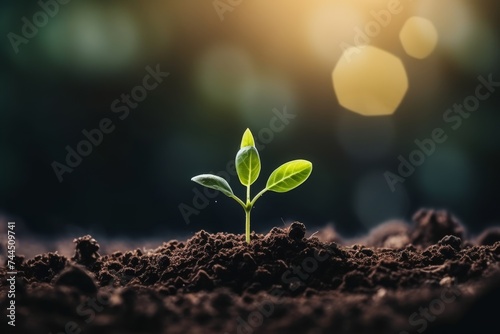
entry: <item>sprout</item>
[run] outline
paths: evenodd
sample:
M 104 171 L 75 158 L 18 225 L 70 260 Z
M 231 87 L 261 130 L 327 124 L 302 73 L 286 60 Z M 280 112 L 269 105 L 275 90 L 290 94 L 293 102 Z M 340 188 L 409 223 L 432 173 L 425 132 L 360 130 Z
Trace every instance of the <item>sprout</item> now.
M 269 177 L 265 188 L 261 191 L 252 199 L 250 195 L 250 187 L 257 179 L 261 170 L 261 166 L 259 154 L 255 144 L 253 136 L 250 130 L 247 128 L 242 137 L 240 148 L 236 155 L 235 162 L 237 175 L 242 185 L 246 186 L 246 201 L 244 202 L 234 194 L 227 181 L 221 177 L 210 174 L 203 174 L 193 177 L 191 180 L 204 186 L 210 188 L 220 191 L 227 196 L 232 198 L 242 206 L 245 212 L 246 219 L 245 234 L 247 243 L 250 243 L 250 213 L 255 203 L 265 192 L 270 191 L 281 193 L 287 192 L 299 186 L 308 178 L 312 171 L 312 163 L 306 160 L 299 159 L 288 162 L 282 165 L 273 171 Z

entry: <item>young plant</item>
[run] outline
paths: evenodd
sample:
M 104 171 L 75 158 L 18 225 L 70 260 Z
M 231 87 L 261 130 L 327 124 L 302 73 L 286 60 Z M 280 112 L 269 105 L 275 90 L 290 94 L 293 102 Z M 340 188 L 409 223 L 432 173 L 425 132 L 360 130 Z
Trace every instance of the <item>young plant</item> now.
M 235 196 L 227 181 L 221 177 L 210 174 L 203 174 L 193 177 L 191 180 L 202 185 L 219 191 L 238 202 L 243 208 L 245 212 L 246 220 L 245 228 L 246 242 L 250 244 L 250 213 L 255 203 L 265 192 L 270 191 L 281 193 L 287 192 L 299 186 L 308 178 L 312 171 L 312 163 L 306 160 L 299 159 L 288 162 L 282 165 L 273 171 L 269 177 L 265 188 L 251 199 L 250 187 L 257 179 L 260 173 L 261 168 L 261 164 L 257 148 L 256 148 L 253 136 L 250 130 L 247 128 L 243 135 L 239 151 L 237 152 L 235 160 L 236 171 L 240 181 L 246 188 L 246 202 Z

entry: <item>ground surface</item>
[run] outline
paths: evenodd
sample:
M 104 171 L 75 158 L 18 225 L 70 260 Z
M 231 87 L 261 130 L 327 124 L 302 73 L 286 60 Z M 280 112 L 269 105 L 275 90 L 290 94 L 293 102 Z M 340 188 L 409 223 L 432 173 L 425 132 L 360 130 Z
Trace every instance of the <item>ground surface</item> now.
M 500 333 L 499 301 L 500 296 L 500 230 L 491 228 L 475 239 L 468 238 L 462 226 L 445 211 L 422 210 L 414 215 L 412 226 L 397 223 L 384 225 L 354 244 L 343 242 L 333 230 L 327 229 L 307 238 L 304 224 L 294 223 L 286 228 L 274 228 L 267 235 L 254 234 L 250 245 L 245 244 L 243 235 L 199 232 L 185 242 L 170 241 L 153 250 L 125 250 L 105 255 L 99 253 L 99 244 L 90 235 L 75 240 L 75 254 L 71 259 L 54 253 L 46 253 L 30 259 L 17 257 L 18 275 L 16 297 L 17 315 L 15 331 L 5 322 L 7 282 L 2 280 L 0 299 L 2 314 L 1 333 L 105 333 L 109 334 L 144 333 L 394 333 Z M 0 269 L 3 278 L 6 270 L 3 265 Z

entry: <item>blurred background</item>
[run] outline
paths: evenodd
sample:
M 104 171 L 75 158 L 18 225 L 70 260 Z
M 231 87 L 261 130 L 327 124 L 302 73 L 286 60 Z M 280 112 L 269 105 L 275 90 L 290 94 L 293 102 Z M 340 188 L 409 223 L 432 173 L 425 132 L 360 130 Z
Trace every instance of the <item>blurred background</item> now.
M 260 199 L 252 214 L 252 229 L 260 233 L 297 219 L 314 228 L 331 223 L 346 237 L 362 233 L 391 218 L 408 220 L 419 207 L 447 208 L 457 215 L 474 233 L 499 221 L 498 201 L 500 132 L 498 128 L 500 92 L 494 92 L 466 117 L 456 130 L 442 119 L 448 108 L 475 94 L 479 75 L 500 82 L 499 1 L 431 0 L 365 0 L 295 0 L 103 1 L 91 0 L 69 1 L 43 0 L 29 2 L 3 1 L 0 6 L 0 68 L 0 215 L 24 225 L 28 231 L 46 237 L 95 233 L 111 236 L 155 236 L 167 239 L 189 235 L 201 229 L 239 233 L 244 232 L 244 214 L 238 204 L 223 195 L 202 198 L 203 190 L 189 179 L 196 174 L 224 171 L 236 195 L 244 196 L 244 190 L 228 165 L 236 154 L 243 131 L 249 126 L 261 146 L 262 173 L 252 190 L 254 194 L 264 186 L 268 175 L 280 164 L 299 157 L 313 161 L 314 171 L 308 181 L 288 194 L 268 193 Z M 435 128 L 443 128 L 448 138 L 392 191 L 385 178 L 387 170 L 397 175 L 400 155 L 407 159 L 417 147 L 413 141 L 429 138 Z M 87 153 L 82 132 L 100 128 L 103 119 L 110 119 L 112 132 L 102 134 L 102 141 L 73 168 L 67 164 L 68 149 Z

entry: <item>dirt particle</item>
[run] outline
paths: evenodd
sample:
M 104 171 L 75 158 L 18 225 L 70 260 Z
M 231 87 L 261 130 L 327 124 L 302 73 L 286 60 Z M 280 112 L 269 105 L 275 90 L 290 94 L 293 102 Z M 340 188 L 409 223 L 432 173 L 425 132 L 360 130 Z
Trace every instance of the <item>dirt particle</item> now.
M 227 241 L 222 244 L 222 248 L 230 248 L 234 247 L 234 243 L 231 241 Z
M 108 270 L 118 271 L 122 269 L 123 267 L 123 265 L 118 262 L 114 261 L 112 262 L 110 262 L 107 267 L 108 267 Z
M 134 267 L 136 267 L 139 263 L 139 258 L 136 256 L 134 256 L 130 258 L 130 265 Z
M 202 270 L 199 270 L 193 280 L 194 286 L 197 289 L 205 289 L 209 290 L 213 288 L 213 279 L 208 275 L 206 271 Z
M 251 254 L 247 253 L 244 253 L 243 256 L 243 261 L 248 264 L 253 268 L 257 266 L 256 262 Z
M 115 276 L 110 273 L 106 271 L 99 273 L 99 284 L 101 287 L 104 286 L 110 285 L 116 280 Z
M 205 230 L 201 230 L 201 231 L 197 233 L 197 234 L 201 240 L 205 241 L 206 242 L 209 238 L 210 235 Z
M 159 280 L 159 276 L 156 272 L 152 271 L 148 271 L 142 275 L 141 278 L 141 282 L 145 285 L 147 286 L 152 285 L 158 281 Z
M 359 251 L 368 256 L 373 256 L 374 253 L 373 250 L 369 249 L 365 249 L 367 248 L 361 250 Z
M 48 282 L 50 281 L 52 276 L 52 272 L 49 265 L 46 264 L 40 261 L 36 261 L 32 266 L 32 270 L 31 270 L 34 277 L 38 280 L 44 282 Z
M 442 279 L 441 280 L 439 284 L 441 285 L 439 286 L 450 287 L 453 285 L 454 281 L 455 280 L 451 277 L 447 276 Z
M 163 255 L 158 259 L 158 263 L 159 269 L 165 270 L 170 264 L 170 260 L 168 256 L 164 255 Z
M 94 263 L 100 256 L 98 252 L 100 247 L 96 240 L 89 235 L 85 235 L 87 236 L 80 237 L 73 240 L 74 243 L 76 244 L 74 256 L 71 259 L 76 262 L 83 265 L 88 266 Z
M 360 286 L 366 286 L 368 285 L 364 274 L 360 272 L 356 271 L 352 272 L 348 272 L 344 277 L 344 285 L 347 290 L 351 290 Z
M 121 270 L 120 274 L 126 277 L 126 278 L 130 278 L 136 275 L 135 269 L 128 267 L 126 267 Z
M 53 271 L 58 272 L 62 270 L 65 266 L 67 262 L 66 258 L 56 253 L 48 253 L 48 263 L 52 269 Z
M 283 230 L 282 229 L 277 227 L 273 227 L 268 233 L 268 236 L 271 236 L 281 234 L 283 233 Z
M 228 271 L 229 270 L 225 267 L 219 264 L 215 264 L 212 269 L 213 271 L 217 276 L 222 278 Z
M 448 259 L 452 259 L 456 254 L 456 249 L 455 249 L 449 245 L 443 245 L 439 250 L 439 251 L 444 257 Z
M 466 261 L 454 261 L 450 263 L 449 264 L 449 274 L 452 276 L 456 277 L 461 281 L 463 281 L 467 276 L 471 268 L 471 264 L 464 262 Z
M 448 235 L 439 240 L 438 245 L 448 245 L 452 247 L 456 250 L 459 251 L 461 247 L 462 243 L 462 241 L 459 237 L 452 235 Z
M 463 227 L 457 219 L 452 214 L 445 210 L 421 209 L 413 216 L 414 225 L 410 233 L 410 239 L 413 244 L 423 247 L 427 247 L 433 244 L 435 244 L 444 237 L 450 235 L 463 239 L 465 231 Z
M 272 276 L 270 272 L 267 270 L 263 268 L 259 268 L 255 271 L 254 275 L 254 279 L 258 282 L 262 284 L 263 286 L 267 286 L 271 284 L 272 280 Z
M 143 255 L 143 251 L 141 249 L 137 248 L 135 251 L 135 254 L 140 257 L 141 256 Z
M 288 230 L 288 237 L 293 240 L 298 241 L 302 240 L 304 238 L 306 231 L 305 225 L 299 222 L 295 222 L 290 225 L 290 226 Z

